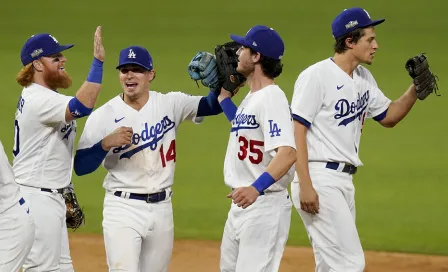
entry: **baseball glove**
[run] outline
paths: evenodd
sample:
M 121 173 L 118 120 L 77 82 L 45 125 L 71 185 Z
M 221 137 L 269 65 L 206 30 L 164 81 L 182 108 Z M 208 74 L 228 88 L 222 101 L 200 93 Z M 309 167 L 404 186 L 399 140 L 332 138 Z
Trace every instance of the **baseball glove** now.
M 236 69 L 238 65 L 238 57 L 236 53 L 241 46 L 237 43 L 232 41 L 233 42 L 228 42 L 221 45 L 217 45 L 215 48 L 215 52 L 217 67 L 218 68 L 219 82 L 220 86 L 226 90 L 232 93 L 232 96 L 235 95 L 239 88 L 245 83 L 246 79 L 242 74 L 238 73 Z
M 188 66 L 188 72 L 191 78 L 196 81 L 200 80 L 203 85 L 215 91 L 215 89 L 219 89 L 218 75 L 218 71 L 214 55 L 207 52 L 198 52 L 193 58 L 190 62 Z
M 81 226 L 84 222 L 85 220 L 85 216 L 77 200 L 74 190 L 73 186 L 72 184 L 63 189 L 63 194 L 62 194 L 64 198 L 66 206 L 66 220 L 67 228 L 73 229 L 75 230 Z
M 198 52 L 188 65 L 188 72 L 191 78 L 196 81 L 200 80 L 203 85 L 209 88 L 219 96 L 222 87 L 228 91 L 235 95 L 238 90 L 245 82 L 246 78 L 236 71 L 238 64 L 238 58 L 236 54 L 239 46 L 236 42 L 229 42 L 215 47 L 215 56 L 207 52 Z
M 429 64 L 426 56 L 422 53 L 418 55 L 411 58 L 406 62 L 405 67 L 411 77 L 416 88 L 417 95 L 418 99 L 423 100 L 433 92 L 438 96 L 440 95 L 437 93 L 438 87 L 437 83 L 438 77 L 431 72 L 429 68 Z

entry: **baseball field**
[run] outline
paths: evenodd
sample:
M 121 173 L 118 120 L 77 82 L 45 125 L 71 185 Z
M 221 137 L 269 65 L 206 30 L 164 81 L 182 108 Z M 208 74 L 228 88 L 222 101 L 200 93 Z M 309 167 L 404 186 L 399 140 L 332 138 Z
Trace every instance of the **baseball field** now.
M 8 152 L 13 148 L 14 113 L 21 90 L 14 78 L 21 67 L 20 50 L 27 38 L 33 34 L 47 32 L 56 37 L 61 44 L 74 43 L 75 47 L 64 53 L 68 60 L 65 67 L 73 79 L 73 86 L 64 92 L 73 96 L 86 77 L 93 57 L 93 35 L 97 25 L 103 26 L 103 41 L 106 51 L 103 85 L 98 104 L 102 104 L 118 94 L 121 90 L 115 68 L 120 50 L 130 45 L 142 45 L 152 53 L 157 76 L 150 89 L 165 93 L 176 89 L 196 96 L 209 93 L 204 87 L 198 88 L 186 72 L 187 65 L 197 51 L 212 51 L 216 44 L 228 41 L 230 33 L 244 35 L 252 25 L 264 24 L 277 30 L 285 41 L 284 70 L 277 82 L 291 99 L 295 80 L 300 72 L 308 66 L 333 54 L 332 48 L 331 23 L 334 17 L 345 8 L 360 5 L 367 10 L 372 18 L 386 18 L 386 22 L 377 27 L 377 39 L 380 47 L 375 56 L 374 64 L 370 68 L 383 92 L 391 99 L 396 99 L 412 84 L 404 66 L 407 58 L 426 51 L 432 71 L 439 76 L 440 97 L 433 95 L 424 101 L 418 101 L 409 115 L 395 129 L 385 129 L 371 119 L 364 128 L 360 153 L 364 165 L 354 177 L 356 192 L 357 226 L 367 258 L 367 272 L 414 271 L 437 272 L 448 271 L 448 156 L 448 144 L 445 137 L 448 130 L 446 79 L 448 70 L 442 66 L 448 62 L 446 29 L 448 25 L 445 12 L 448 6 L 447 0 L 367 1 L 346 0 L 342 1 L 253 0 L 237 1 L 199 0 L 143 1 L 93 0 L 63 1 L 48 0 L 2 1 L 0 17 L 3 33 L 0 49 L 2 93 L 0 112 L 0 139 Z M 223 163 L 230 127 L 223 115 L 207 119 L 201 126 L 186 122 L 180 128 L 177 141 L 177 162 L 173 199 L 176 242 L 170 271 L 218 271 L 220 241 L 230 202 L 226 197 L 228 190 L 223 182 Z M 104 191 L 101 185 L 106 172 L 101 168 L 91 175 L 73 178 L 78 198 L 86 214 L 86 225 L 70 234 L 72 255 L 76 271 L 107 271 L 101 226 Z M 293 210 L 289 240 L 280 271 L 314 271 L 314 260 L 302 222 L 297 212 Z M 77 140 L 83 131 L 85 120 L 79 120 L 77 131 Z M 246 86 L 235 99 L 237 105 L 248 90 Z M 12 151 L 7 154 L 12 161 Z

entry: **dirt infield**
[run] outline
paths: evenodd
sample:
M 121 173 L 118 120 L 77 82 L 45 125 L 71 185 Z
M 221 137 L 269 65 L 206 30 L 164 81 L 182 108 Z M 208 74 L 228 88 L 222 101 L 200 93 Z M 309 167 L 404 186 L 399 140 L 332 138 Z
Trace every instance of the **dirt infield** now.
M 365 271 L 370 272 L 448 272 L 448 256 L 434 256 L 373 252 L 366 252 L 367 267 Z M 208 272 L 219 271 L 219 242 L 180 240 L 176 240 L 174 246 L 173 256 L 169 271 L 172 272 Z M 95 235 L 70 234 L 70 245 L 75 271 L 80 272 L 94 272 L 107 271 L 104 245 L 102 236 Z M 314 264 L 312 252 L 309 248 L 288 247 L 285 251 L 280 269 L 280 272 L 314 272 Z

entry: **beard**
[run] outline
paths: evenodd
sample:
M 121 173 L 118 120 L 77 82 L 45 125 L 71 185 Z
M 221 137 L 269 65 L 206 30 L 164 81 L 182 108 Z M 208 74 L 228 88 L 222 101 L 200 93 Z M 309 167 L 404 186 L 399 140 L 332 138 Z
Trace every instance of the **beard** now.
M 66 89 L 70 87 L 72 83 L 72 80 L 70 76 L 66 73 L 60 74 L 59 70 L 55 71 L 50 71 L 52 70 L 47 69 L 46 73 L 44 73 L 44 80 L 48 87 L 52 90 L 62 89 Z
M 250 63 L 246 61 L 247 62 L 239 62 L 237 67 L 236 71 L 241 74 L 245 77 L 247 78 L 254 70 L 255 66 L 253 63 Z

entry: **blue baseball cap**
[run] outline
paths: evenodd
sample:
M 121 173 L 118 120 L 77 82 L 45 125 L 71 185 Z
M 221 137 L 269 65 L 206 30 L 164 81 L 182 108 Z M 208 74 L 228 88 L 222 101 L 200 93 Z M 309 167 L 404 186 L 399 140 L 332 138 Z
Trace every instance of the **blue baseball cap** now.
M 23 65 L 25 66 L 37 59 L 59 53 L 70 48 L 74 46 L 73 44 L 64 45 L 60 45 L 58 41 L 57 41 L 55 37 L 47 33 L 42 33 L 35 35 L 31 36 L 26 42 L 22 48 L 21 53 L 21 60 Z
M 118 69 L 124 65 L 133 64 L 139 65 L 148 70 L 152 70 L 153 68 L 153 63 L 152 58 L 150 54 L 145 48 L 138 46 L 131 46 L 121 50 L 119 58 L 119 63 L 116 69 Z
M 260 25 L 256 25 L 249 30 L 244 37 L 235 35 L 234 34 L 230 35 L 230 38 L 237 43 L 250 48 L 260 53 L 265 56 L 276 60 L 280 60 L 283 56 L 284 52 L 284 45 L 283 41 L 278 33 L 272 28 L 266 26 Z
M 385 21 L 385 19 L 371 20 L 370 16 L 366 10 L 362 8 L 358 7 L 353 7 L 355 8 L 350 8 L 343 11 L 333 20 L 332 27 L 332 34 L 335 39 L 340 37 L 356 29 L 361 28 L 378 25 Z

